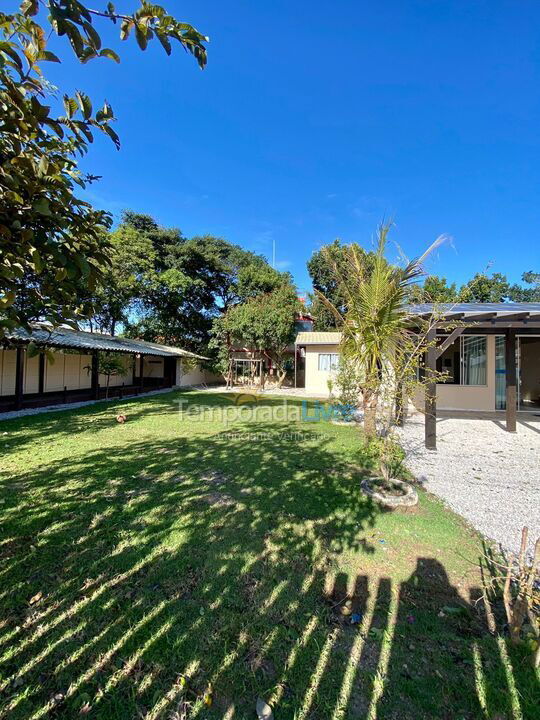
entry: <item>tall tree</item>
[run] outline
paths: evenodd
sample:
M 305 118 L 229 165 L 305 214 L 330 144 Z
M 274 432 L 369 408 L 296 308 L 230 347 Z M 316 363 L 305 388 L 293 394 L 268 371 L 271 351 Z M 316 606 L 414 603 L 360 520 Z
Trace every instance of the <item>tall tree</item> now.
M 336 273 L 338 269 L 340 275 L 346 274 L 351 258 L 351 247 L 355 248 L 354 253 L 357 257 L 362 257 L 366 264 L 366 268 L 373 264 L 375 255 L 372 251 L 366 251 L 359 244 L 344 245 L 337 239 L 314 253 L 307 264 L 308 270 L 315 292 L 311 299 L 310 311 L 314 318 L 314 329 L 319 331 L 336 330 L 336 316 L 320 298 L 325 297 L 343 316 L 347 310 L 347 299 L 339 282 Z
M 346 310 L 344 314 L 326 298 L 320 294 L 321 299 L 334 313 L 342 331 L 342 350 L 345 358 L 358 368 L 364 412 L 364 430 L 369 437 L 375 436 L 378 407 L 383 389 L 405 381 L 413 375 L 416 362 L 423 351 L 422 345 L 411 331 L 411 318 L 406 310 L 411 286 L 423 277 L 422 262 L 427 253 L 403 267 L 389 264 L 385 257 L 390 224 L 382 224 L 378 230 L 378 244 L 376 252 L 369 256 L 356 245 L 347 246 L 347 263 L 336 262 L 329 257 L 330 266 L 335 274 L 335 280 L 345 301 Z M 444 239 L 440 238 L 429 248 L 428 253 Z
M 524 288 L 522 285 L 514 284 L 510 289 L 510 299 L 515 302 L 540 302 L 540 273 L 536 273 L 532 271 L 529 271 L 522 274 L 522 282 L 529 286 Z
M 77 0 L 24 0 L 15 14 L 0 13 L 0 131 L 2 135 L 0 164 L 0 336 L 10 327 L 27 323 L 39 316 L 56 324 L 62 321 L 75 320 L 89 309 L 79 303 L 81 283 L 91 290 L 108 260 L 107 230 L 112 220 L 107 213 L 95 210 L 75 195 L 75 185 L 83 186 L 97 178 L 79 171 L 77 158 L 86 152 L 95 131 L 104 132 L 119 147 L 119 139 L 112 127 L 114 113 L 107 101 L 96 112 L 89 97 L 82 91 L 63 95 L 63 115 L 56 116 L 50 104 L 54 99 L 42 67 L 44 62 L 61 62 L 46 46 L 51 33 L 67 39 L 70 48 L 82 64 L 99 57 L 119 62 L 116 51 L 103 46 L 97 25 L 105 23 L 119 23 L 121 40 L 133 34 L 141 50 L 155 37 L 169 55 L 173 39 L 194 56 L 202 69 L 206 62 L 205 37 L 189 24 L 179 22 L 161 7 L 142 0 L 140 7 L 132 14 L 118 13 L 111 2 L 104 8 L 92 9 Z
M 281 387 L 286 375 L 286 362 L 289 349 L 295 338 L 295 317 L 301 306 L 289 277 L 284 277 L 281 284 L 272 290 L 252 297 L 228 310 L 219 321 L 219 327 L 222 334 L 228 333 L 235 344 L 247 348 L 253 359 L 257 353 L 261 353 L 271 360 L 277 370 L 277 385 Z
M 477 273 L 469 282 L 461 287 L 459 295 L 462 302 L 492 303 L 503 302 L 509 299 L 510 291 L 510 286 L 506 276 L 500 273 L 494 273 L 491 277 L 484 273 Z
M 423 284 L 414 284 L 411 288 L 410 301 L 414 303 L 452 303 L 459 301 L 459 293 L 455 283 L 448 284 L 446 278 L 434 275 L 430 275 L 425 278 Z

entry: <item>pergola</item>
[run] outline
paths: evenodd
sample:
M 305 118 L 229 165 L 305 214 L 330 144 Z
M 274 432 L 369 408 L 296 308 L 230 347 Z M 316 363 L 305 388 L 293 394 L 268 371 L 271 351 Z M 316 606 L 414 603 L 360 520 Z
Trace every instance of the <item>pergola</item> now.
M 428 332 L 429 347 L 426 359 L 426 368 L 431 371 L 431 376 L 435 377 L 437 359 L 462 334 L 487 334 L 505 335 L 506 387 L 506 431 L 516 433 L 517 419 L 517 386 L 516 335 L 534 335 L 540 333 L 540 303 L 458 303 L 456 304 L 422 304 L 407 306 L 410 315 L 433 321 Z M 427 448 L 435 450 L 437 445 L 436 421 L 437 417 L 436 382 L 431 382 L 426 386 L 425 401 L 425 444 Z M 442 336 L 441 343 L 435 344 L 438 336 Z

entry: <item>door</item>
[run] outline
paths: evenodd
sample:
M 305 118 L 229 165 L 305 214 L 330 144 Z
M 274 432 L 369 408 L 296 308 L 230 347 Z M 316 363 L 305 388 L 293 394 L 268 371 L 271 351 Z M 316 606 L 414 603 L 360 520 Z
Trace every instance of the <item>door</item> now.
M 505 336 L 497 336 L 496 339 L 495 364 L 495 408 L 498 410 L 502 410 L 506 409 L 506 375 L 505 352 Z

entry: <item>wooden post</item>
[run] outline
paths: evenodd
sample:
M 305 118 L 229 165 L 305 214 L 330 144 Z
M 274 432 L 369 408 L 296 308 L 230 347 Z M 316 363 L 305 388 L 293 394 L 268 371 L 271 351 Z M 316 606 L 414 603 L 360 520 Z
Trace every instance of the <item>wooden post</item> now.
M 427 380 L 425 386 L 425 447 L 428 449 L 436 450 L 437 446 L 436 431 L 436 419 L 437 415 L 436 398 L 436 383 L 435 379 L 436 365 L 436 356 L 437 350 L 435 346 L 436 334 L 435 327 L 428 329 L 427 340 L 429 344 L 427 352 L 426 365 Z
M 144 388 L 144 357 L 141 353 L 140 358 L 140 375 L 139 380 L 140 388 L 141 392 Z
M 16 365 L 15 388 L 15 401 L 14 406 L 16 410 L 22 409 L 24 386 L 24 375 L 25 349 L 21 346 L 17 346 L 16 353 Z
M 43 394 L 45 385 L 45 366 L 46 358 L 45 353 L 41 352 L 39 356 L 39 367 L 38 386 L 38 390 L 39 394 Z
M 516 432 L 517 416 L 517 400 L 516 383 L 517 379 L 516 364 L 516 330 L 511 328 L 506 331 L 505 354 L 506 376 L 506 430 L 509 432 Z
M 92 399 L 97 400 L 99 397 L 99 355 L 97 350 L 92 351 L 91 378 L 91 393 Z

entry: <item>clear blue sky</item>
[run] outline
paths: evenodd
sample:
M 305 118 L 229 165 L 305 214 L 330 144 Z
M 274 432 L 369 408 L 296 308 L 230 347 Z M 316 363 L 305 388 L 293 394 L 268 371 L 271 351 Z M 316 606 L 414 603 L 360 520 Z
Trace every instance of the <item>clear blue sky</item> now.
M 92 147 L 84 167 L 104 177 L 89 193 L 93 202 L 118 214 L 123 207 L 151 214 L 163 224 L 179 226 L 186 235 L 212 233 L 269 256 L 275 239 L 278 267 L 291 271 L 301 289 L 309 285 L 305 263 L 314 250 L 338 237 L 368 245 L 382 216 L 395 218 L 394 239 L 410 257 L 422 250 L 440 233 L 449 233 L 454 241 L 430 261 L 430 270 L 461 282 L 493 261 L 492 268 L 517 281 L 524 270 L 540 268 L 540 5 L 536 0 L 480 1 L 399 0 L 359 1 L 219 0 L 163 2 L 168 10 L 210 36 L 208 68 L 203 72 L 179 47 L 169 59 L 157 44 L 142 54 L 134 42 L 120 44 L 122 64 L 99 60 L 82 67 L 70 61 L 60 66 L 49 65 L 52 77 L 64 88 L 87 90 L 95 102 L 107 97 L 115 109 L 123 148 L 118 154 L 104 137 Z M 116 3 L 119 11 L 136 5 L 125 0 Z

